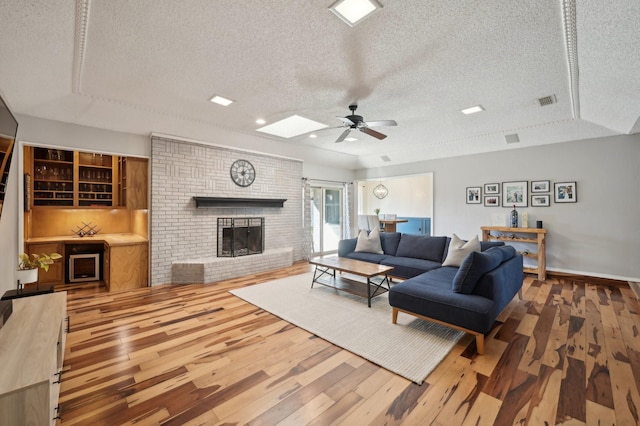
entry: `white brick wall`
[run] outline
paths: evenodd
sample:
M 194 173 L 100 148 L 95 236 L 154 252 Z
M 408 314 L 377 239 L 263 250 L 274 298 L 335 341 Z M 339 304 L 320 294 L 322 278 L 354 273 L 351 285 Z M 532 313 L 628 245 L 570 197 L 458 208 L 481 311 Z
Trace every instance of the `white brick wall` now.
M 298 161 L 175 140 L 152 137 L 151 182 L 151 284 L 156 285 L 172 282 L 172 263 L 217 256 L 217 234 L 216 229 L 218 217 L 265 217 L 265 250 L 293 248 L 293 261 L 302 259 L 302 162 Z M 283 208 L 207 208 L 196 209 L 193 196 L 233 197 L 244 198 L 287 198 Z M 256 181 L 246 189 L 232 183 L 229 171 L 231 164 L 238 159 L 245 159 L 251 162 L 256 170 Z M 247 274 L 238 267 L 238 276 Z M 267 269 L 281 267 L 275 265 L 271 268 L 266 264 Z

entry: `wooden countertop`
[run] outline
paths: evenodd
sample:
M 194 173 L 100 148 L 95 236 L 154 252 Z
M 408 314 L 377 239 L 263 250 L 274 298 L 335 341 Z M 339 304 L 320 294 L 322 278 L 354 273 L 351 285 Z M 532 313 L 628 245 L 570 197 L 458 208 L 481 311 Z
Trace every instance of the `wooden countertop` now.
M 77 244 L 100 243 L 106 243 L 110 246 L 119 246 L 139 244 L 148 243 L 148 239 L 136 234 L 128 233 L 123 233 L 119 234 L 99 234 L 92 236 L 79 237 L 75 236 L 64 236 L 38 237 L 30 238 L 25 241 L 28 243 L 54 243 Z
M 66 292 L 58 292 L 49 294 L 13 299 L 13 313 L 8 319 L 6 324 L 0 329 L 0 366 L 0 395 L 36 384 L 53 380 L 51 374 L 52 363 L 55 359 L 57 344 L 61 325 L 66 315 Z

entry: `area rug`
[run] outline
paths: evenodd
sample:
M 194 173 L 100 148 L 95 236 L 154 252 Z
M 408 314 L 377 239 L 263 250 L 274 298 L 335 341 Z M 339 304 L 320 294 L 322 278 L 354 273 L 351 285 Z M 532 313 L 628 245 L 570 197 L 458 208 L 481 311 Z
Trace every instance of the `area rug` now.
M 232 294 L 328 341 L 414 382 L 420 384 L 451 350 L 464 333 L 401 313 L 396 325 L 392 324 L 391 311 L 387 293 L 375 297 L 372 301 L 372 306 L 368 309 L 366 299 L 317 284 L 311 289 L 312 272 L 233 290 Z

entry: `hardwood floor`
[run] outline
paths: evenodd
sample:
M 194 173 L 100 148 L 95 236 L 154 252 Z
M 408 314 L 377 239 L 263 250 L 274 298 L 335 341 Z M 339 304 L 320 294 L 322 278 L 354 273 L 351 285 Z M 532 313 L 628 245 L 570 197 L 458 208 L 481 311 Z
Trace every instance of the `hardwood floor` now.
M 171 425 L 377 424 L 433 425 L 582 425 L 630 425 L 639 424 L 640 398 L 640 305 L 628 287 L 603 280 L 575 277 L 552 277 L 543 282 L 527 276 L 523 290 L 523 300 L 513 299 L 486 340 L 486 354 L 476 355 L 474 338 L 466 335 L 421 387 L 285 322 L 229 294 L 227 290 L 311 270 L 307 263 L 297 263 L 292 267 L 208 285 L 168 285 L 110 294 L 94 285 L 67 286 L 71 329 L 67 341 L 61 388 L 62 425 L 166 424 Z

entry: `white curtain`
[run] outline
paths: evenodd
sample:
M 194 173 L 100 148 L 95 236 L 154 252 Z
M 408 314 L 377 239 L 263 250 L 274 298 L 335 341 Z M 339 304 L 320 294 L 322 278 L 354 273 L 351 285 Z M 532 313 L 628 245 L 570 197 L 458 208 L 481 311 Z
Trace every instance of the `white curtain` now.
M 303 178 L 302 180 L 303 202 L 303 207 L 302 211 L 303 217 L 303 234 L 302 257 L 303 259 L 308 260 L 312 257 L 312 253 L 314 253 L 311 217 L 311 185 L 307 179 Z
M 344 183 L 343 190 L 343 222 L 344 236 L 343 238 L 347 239 L 353 237 L 353 228 L 352 224 L 353 218 L 353 202 L 354 198 L 353 183 Z

